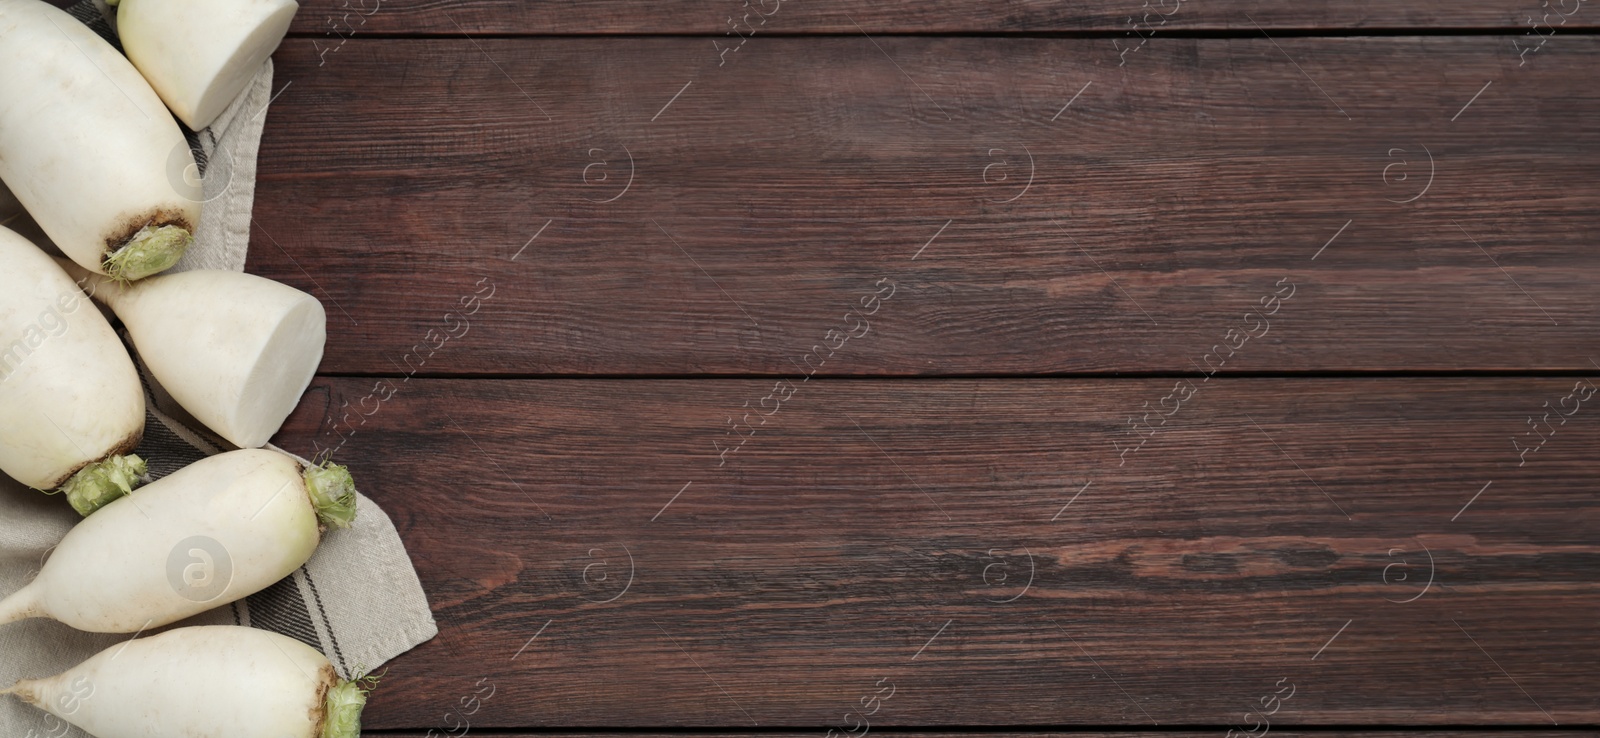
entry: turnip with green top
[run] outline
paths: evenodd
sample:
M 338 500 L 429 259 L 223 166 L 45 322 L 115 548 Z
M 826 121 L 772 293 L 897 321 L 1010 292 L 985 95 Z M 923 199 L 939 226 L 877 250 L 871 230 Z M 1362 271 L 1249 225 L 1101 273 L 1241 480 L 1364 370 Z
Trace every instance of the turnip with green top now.
M 56 547 L 33 581 L 0 602 L 0 625 L 34 617 L 52 618 L 81 631 L 127 634 L 163 626 L 257 593 L 293 573 L 312 557 L 327 527 L 348 528 L 355 518 L 357 499 L 353 482 L 345 467 L 329 464 L 304 468 L 296 459 L 277 451 L 253 449 L 228 452 L 198 461 L 109 504 L 73 528 Z
M 113 646 L 58 676 L 23 681 L 4 691 L 100 738 L 360 738 L 360 715 L 373 680 L 343 681 L 325 656 L 300 641 L 267 631 L 237 626 L 203 626 L 177 629 Z
M 0 177 L 59 249 L 84 268 L 121 279 L 134 280 L 168 269 L 181 258 L 200 222 L 201 186 L 185 174 L 196 164 L 179 126 L 155 92 L 128 60 L 87 26 L 44 0 L 0 0 Z
M 55 261 L 15 232 L 0 226 L 0 471 L 38 490 L 62 489 L 75 509 L 85 516 L 110 500 L 127 493 L 145 473 L 145 462 L 130 453 L 142 438 L 146 415 L 143 387 L 129 355 L 106 320 Z

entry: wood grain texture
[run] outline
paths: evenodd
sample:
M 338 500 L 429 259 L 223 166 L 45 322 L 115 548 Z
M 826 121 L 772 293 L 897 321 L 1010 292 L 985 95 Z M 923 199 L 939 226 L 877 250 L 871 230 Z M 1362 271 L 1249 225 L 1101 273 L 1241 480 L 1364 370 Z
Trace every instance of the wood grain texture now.
M 252 270 L 318 294 L 329 304 L 331 336 L 325 372 L 395 374 L 403 363 L 441 374 L 791 374 L 811 347 L 836 342 L 829 330 L 862 330 L 844 315 L 888 278 L 899 290 L 826 374 L 1193 372 L 1246 318 L 1284 279 L 1299 291 L 1224 371 L 1453 370 L 1589 370 L 1600 356 L 1600 253 L 1593 248 L 1600 155 L 1600 95 L 1585 80 L 1600 64 L 1600 38 L 1557 37 L 1524 67 L 1500 38 L 1176 39 L 1138 51 L 1122 69 L 1106 39 L 892 38 L 769 39 L 721 69 L 704 39 L 355 40 L 319 65 L 311 40 L 291 40 L 277 53 L 279 97 L 267 118 L 250 257 Z M 496 290 L 460 340 L 438 341 L 448 312 L 487 284 Z
M 1338 734 L 1363 738 L 1515 738 L 1575 738 L 1591 734 L 1574 730 L 1404 730 L 1347 730 Z M 1122 738 L 1159 738 L 1164 735 L 1173 738 L 1217 738 L 1214 732 L 1181 732 L 1172 729 L 1157 733 L 1121 732 L 1091 732 L 1085 729 L 1078 732 L 1021 732 L 985 732 L 1000 738 Z M 729 733 L 698 733 L 698 735 L 716 735 L 728 738 L 753 738 L 758 735 L 769 735 L 781 738 L 816 738 L 816 732 L 772 733 Z M 518 735 L 514 733 L 500 733 L 508 738 L 578 738 L 582 736 L 596 736 L 600 738 L 614 738 L 603 733 L 541 733 Z M 1271 735 L 1281 735 L 1287 738 L 1312 738 L 1329 734 L 1324 732 L 1297 732 L 1275 728 Z M 952 738 L 971 735 L 971 733 L 929 733 L 900 733 L 911 738 Z M 626 735 L 641 738 L 663 738 L 684 733 L 613 733 L 616 738 Z M 377 733 L 402 738 L 424 738 L 428 733 Z M 451 735 L 443 730 L 435 730 L 434 736 Z
M 1094 31 L 1148 35 L 1176 31 L 1215 31 L 1258 32 L 1257 25 L 1267 29 L 1346 29 L 1497 28 L 1530 33 L 1531 22 L 1539 22 L 1541 34 L 1593 27 L 1600 19 L 1600 11 L 1575 0 L 1542 3 L 1499 0 L 1388 2 L 1381 0 L 1300 0 L 1296 2 L 1259 3 L 1242 0 L 1095 0 L 1042 2 L 1023 0 L 967 0 L 960 2 L 823 3 L 798 0 L 664 0 L 657 2 L 597 0 L 582 2 L 520 2 L 516 0 L 476 0 L 444 3 L 425 0 L 306 0 L 295 22 L 293 33 L 322 35 L 333 45 L 342 37 L 381 33 L 458 35 L 464 32 L 504 34 L 673 34 L 732 35 L 731 18 L 740 32 L 801 34 L 820 33 L 935 33 L 966 32 L 1015 33 Z
M 1216 379 L 1172 402 L 1173 380 L 823 380 L 799 383 L 737 452 L 718 460 L 727 417 L 772 392 L 772 380 L 397 380 L 373 394 L 373 380 L 319 378 L 277 443 L 304 455 L 344 437 L 336 455 L 397 523 L 440 620 L 441 636 L 393 662 L 367 718 L 375 730 L 443 725 L 449 709 L 491 686 L 471 721 L 476 728 L 645 726 L 860 726 L 852 711 L 890 684 L 894 694 L 869 721 L 874 726 L 1216 725 L 1250 727 L 1247 710 L 1292 684 L 1293 695 L 1270 720 L 1281 725 L 1595 724 L 1599 643 L 1591 616 L 1600 602 L 1596 442 L 1600 442 L 1600 404 L 1573 396 L 1574 379 Z M 1126 425 L 1145 406 L 1178 406 L 1137 452 L 1117 451 L 1137 436 Z M 1548 404 L 1575 410 L 1543 429 L 1544 446 L 1520 457 L 1512 441 L 1536 442 L 1524 420 Z
M 976 734 L 998 738 L 1143 738 L 1216 738 L 1216 731 L 1173 731 L 1151 732 L 1121 731 L 1049 731 L 1027 732 L 998 730 L 984 733 L 962 732 L 901 732 L 909 738 L 970 738 Z M 1347 730 L 1332 735 L 1354 738 L 1576 738 L 1591 734 L 1586 732 L 1553 730 L 1548 731 L 1440 730 L 1405 731 Z M 511 738 L 620 738 L 625 735 L 641 738 L 663 738 L 682 734 L 666 733 L 654 734 L 633 732 L 610 734 L 589 732 L 568 734 L 541 732 L 524 734 L 499 734 Z M 769 735 L 778 738 L 816 738 L 816 731 L 789 733 L 774 732 L 752 733 L 695 733 L 710 738 L 737 738 L 758 735 Z M 1315 738 L 1331 735 L 1324 731 L 1303 731 L 1285 730 L 1274 727 L 1271 734 L 1289 738 Z M 396 738 L 440 738 L 451 734 L 442 728 L 435 730 L 432 737 L 423 732 L 370 734 L 392 736 Z

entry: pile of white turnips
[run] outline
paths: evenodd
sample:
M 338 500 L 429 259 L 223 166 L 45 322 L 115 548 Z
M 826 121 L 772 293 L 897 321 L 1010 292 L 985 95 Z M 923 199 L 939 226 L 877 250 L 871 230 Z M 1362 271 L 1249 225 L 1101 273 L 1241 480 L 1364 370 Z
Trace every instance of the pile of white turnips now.
M 330 463 L 308 464 L 265 446 L 300 400 L 322 358 L 326 326 L 322 304 L 302 291 L 256 276 L 224 270 L 161 274 L 180 259 L 199 223 L 201 191 L 195 161 L 174 114 L 195 131 L 206 127 L 231 103 L 281 41 L 298 6 L 291 0 L 123 0 L 115 12 L 125 56 L 79 21 L 43 0 L 0 0 L 0 178 L 26 212 L 0 221 L 0 471 L 34 488 L 61 496 L 86 518 L 67 534 L 31 583 L 0 601 L 0 625 L 40 616 L 95 633 L 142 633 L 247 597 L 288 576 L 310 559 L 327 528 L 348 528 L 356 514 L 356 491 L 347 469 Z M 355 738 L 370 681 L 341 681 L 324 655 L 292 638 L 243 626 L 177 628 L 108 650 L 61 675 L 20 682 L 5 691 L 101 738 Z M 149 374 L 199 423 L 240 449 L 212 456 L 142 487 L 146 463 L 131 453 L 144 434 L 146 395 L 133 359 L 93 297 L 121 323 Z M 217 543 L 231 559 L 232 573 L 216 597 L 194 598 L 189 569 L 173 572 L 173 555 L 195 539 Z

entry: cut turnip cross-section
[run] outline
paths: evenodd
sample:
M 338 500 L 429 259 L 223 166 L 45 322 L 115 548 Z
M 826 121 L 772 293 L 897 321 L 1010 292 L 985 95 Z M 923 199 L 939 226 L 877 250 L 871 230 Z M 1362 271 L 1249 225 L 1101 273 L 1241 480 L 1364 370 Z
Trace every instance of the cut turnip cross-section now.
M 118 32 L 128 57 L 178 117 L 195 131 L 209 126 L 248 84 L 285 35 L 299 6 L 292 0 L 121 0 L 117 5 Z
M 64 262 L 93 297 L 106 303 L 124 323 L 145 364 L 167 392 L 196 419 L 229 442 L 246 449 L 264 446 L 281 426 L 312 379 L 323 353 L 326 336 L 326 315 L 317 298 L 280 283 L 255 275 L 219 270 L 200 270 L 162 275 L 128 284 L 95 276 Z

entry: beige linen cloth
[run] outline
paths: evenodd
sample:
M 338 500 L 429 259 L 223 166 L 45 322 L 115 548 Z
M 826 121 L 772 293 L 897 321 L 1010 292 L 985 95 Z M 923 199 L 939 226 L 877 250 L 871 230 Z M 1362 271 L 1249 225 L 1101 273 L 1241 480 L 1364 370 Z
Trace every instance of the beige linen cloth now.
M 331 530 L 310 562 L 287 579 L 262 592 L 175 625 L 236 624 L 274 631 L 300 640 L 324 652 L 344 677 L 373 670 L 438 633 L 415 570 L 391 521 L 376 504 L 362 496 L 355 525 L 350 530 Z M 203 171 L 205 201 L 197 240 L 174 271 L 201 268 L 243 271 L 249 238 L 258 146 L 272 91 L 273 66 L 269 60 L 242 94 L 212 126 L 188 137 Z M 0 475 L 0 596 L 9 595 L 32 579 L 47 555 L 79 518 L 62 497 L 42 495 Z M 54 675 L 131 636 L 85 634 L 45 619 L 0 626 L 0 688 L 20 679 Z M 183 415 L 157 388 L 150 396 L 145 435 L 137 453 L 148 462 L 150 478 L 158 478 L 222 449 L 210 435 L 174 418 Z M 13 698 L 0 698 L 0 735 L 9 738 L 84 738 L 87 734 Z M 102 6 L 84 0 L 67 11 L 116 43 Z M 0 221 L 6 221 L 15 202 L 0 186 Z M 10 223 L 26 234 L 27 224 Z

